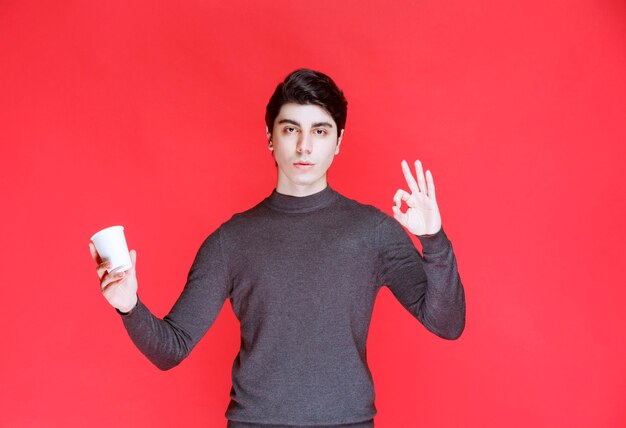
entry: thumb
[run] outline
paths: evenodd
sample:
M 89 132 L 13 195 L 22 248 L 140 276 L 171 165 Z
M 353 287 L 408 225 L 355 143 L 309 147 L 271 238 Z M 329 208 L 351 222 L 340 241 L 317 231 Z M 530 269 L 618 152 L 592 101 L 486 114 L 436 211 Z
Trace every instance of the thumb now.
M 130 272 L 134 274 L 135 274 L 136 258 L 136 250 L 133 249 L 129 251 L 130 259 L 131 257 L 132 267 L 129 271 Z

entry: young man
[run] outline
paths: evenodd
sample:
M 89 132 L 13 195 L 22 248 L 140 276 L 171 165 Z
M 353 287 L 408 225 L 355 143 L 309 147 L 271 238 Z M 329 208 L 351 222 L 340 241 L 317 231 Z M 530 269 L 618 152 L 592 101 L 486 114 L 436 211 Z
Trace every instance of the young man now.
M 366 341 L 376 294 L 386 284 L 402 305 L 431 332 L 446 339 L 458 339 L 465 326 L 465 298 L 452 247 L 442 228 L 432 175 L 416 161 L 417 182 L 405 161 L 401 164 L 410 191 L 398 190 L 394 197 L 394 219 L 371 205 L 363 205 L 336 192 L 326 181 L 327 171 L 340 149 L 348 106 L 342 92 L 327 75 L 302 68 L 293 72 L 276 89 L 267 106 L 266 117 L 268 145 L 277 166 L 277 185 L 271 194 L 254 207 L 235 215 L 204 240 L 191 267 L 184 290 L 166 317 L 157 319 L 137 297 L 136 252 L 131 250 L 132 268 L 122 276 L 107 276 L 105 266 L 90 243 L 105 298 L 117 309 L 134 344 L 158 367 L 165 371 L 180 363 L 209 329 L 228 298 L 241 325 L 241 347 L 233 365 L 231 399 L 226 413 L 229 428 L 273 427 L 372 427 L 375 413 L 373 380 L 366 361 Z M 420 238 L 425 256 L 420 255 L 402 226 Z M 409 206 L 405 213 L 401 210 L 402 200 Z

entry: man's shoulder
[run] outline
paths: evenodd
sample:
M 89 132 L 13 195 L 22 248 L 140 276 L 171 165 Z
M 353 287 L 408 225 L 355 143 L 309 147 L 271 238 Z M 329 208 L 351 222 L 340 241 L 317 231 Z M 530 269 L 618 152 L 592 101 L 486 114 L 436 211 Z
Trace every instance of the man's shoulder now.
M 354 210 L 365 216 L 372 217 L 381 221 L 386 217 L 389 216 L 377 207 L 371 204 L 360 202 L 359 200 L 349 197 L 348 197 L 338 192 L 339 196 L 339 202 L 341 206 L 345 209 L 350 210 Z
M 248 223 L 255 220 L 261 220 L 267 212 L 267 209 L 264 204 L 265 198 L 255 205 L 243 211 L 236 212 L 227 220 L 219 227 L 222 228 L 231 228 L 236 227 L 240 225 Z

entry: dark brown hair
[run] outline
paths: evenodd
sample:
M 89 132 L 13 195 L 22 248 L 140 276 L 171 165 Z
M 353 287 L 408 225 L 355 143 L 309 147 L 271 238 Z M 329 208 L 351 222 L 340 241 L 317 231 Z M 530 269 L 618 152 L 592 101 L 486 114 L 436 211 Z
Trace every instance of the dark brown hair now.
M 266 107 L 265 121 L 271 135 L 274 123 L 283 104 L 290 103 L 318 105 L 329 113 L 337 125 L 337 137 L 345 127 L 347 115 L 347 101 L 341 91 L 330 77 L 320 72 L 305 68 L 301 68 L 290 73 L 283 82 L 278 84 Z

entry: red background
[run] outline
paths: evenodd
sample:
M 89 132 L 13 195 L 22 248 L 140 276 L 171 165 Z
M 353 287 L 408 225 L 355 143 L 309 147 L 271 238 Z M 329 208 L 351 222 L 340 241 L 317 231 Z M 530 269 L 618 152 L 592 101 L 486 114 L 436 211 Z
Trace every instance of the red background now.
M 331 75 L 348 96 L 349 112 L 342 150 L 330 171 L 329 183 L 342 193 L 390 212 L 395 189 L 406 188 L 399 161 L 420 159 L 433 172 L 443 223 L 454 247 L 467 298 L 467 327 L 459 341 L 445 341 L 427 332 L 384 288 L 376 301 L 368 342 L 368 357 L 376 388 L 376 427 L 617 427 L 626 425 L 626 365 L 623 267 L 625 231 L 626 5 L 618 0 L 391 2 L 297 2 L 0 1 L 0 130 L 2 322 L 0 425 L 10 427 L 109 427 L 224 426 L 232 362 L 239 348 L 238 323 L 228 302 L 203 340 L 178 368 L 161 373 L 132 345 L 118 316 L 101 295 L 87 240 L 97 229 L 123 223 L 130 248 L 136 248 L 139 291 L 152 312 L 164 317 L 180 292 L 199 245 L 218 225 L 267 196 L 275 185 L 275 167 L 265 144 L 263 108 L 277 83 L 296 67 L 310 67 Z

